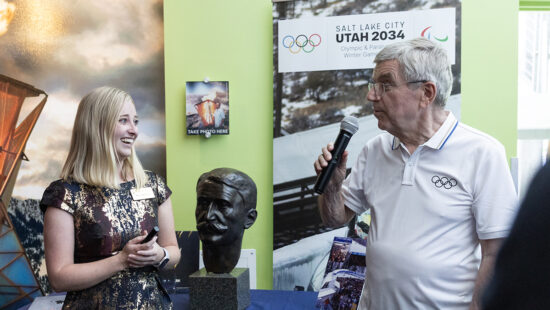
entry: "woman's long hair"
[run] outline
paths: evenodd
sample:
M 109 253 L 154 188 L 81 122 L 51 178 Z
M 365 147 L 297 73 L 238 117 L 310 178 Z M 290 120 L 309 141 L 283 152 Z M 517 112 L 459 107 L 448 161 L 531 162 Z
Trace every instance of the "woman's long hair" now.
M 119 89 L 111 87 L 101 87 L 93 90 L 80 101 L 74 124 L 69 152 L 60 176 L 65 180 L 72 180 L 94 186 L 103 186 L 118 189 L 121 182 L 117 169 L 118 158 L 113 139 L 114 131 L 121 111 L 125 103 L 130 101 L 133 105 L 133 101 L 129 94 Z M 122 167 L 122 175 L 127 180 L 133 176 L 136 182 L 137 188 L 143 187 L 147 177 L 133 147 L 131 155 L 123 160 Z

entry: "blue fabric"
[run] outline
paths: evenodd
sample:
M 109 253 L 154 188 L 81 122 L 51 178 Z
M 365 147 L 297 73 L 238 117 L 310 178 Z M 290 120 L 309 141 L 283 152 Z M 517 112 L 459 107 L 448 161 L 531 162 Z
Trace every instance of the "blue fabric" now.
M 250 290 L 251 305 L 246 310 L 299 310 L 316 309 L 315 304 L 317 298 L 318 292 L 298 291 L 257 290 Z M 173 302 L 174 309 L 189 309 L 189 292 L 184 293 L 170 295 Z M 30 304 L 18 309 L 21 310 L 27 310 L 30 306 Z
M 319 292 L 297 291 L 258 290 L 250 290 L 251 305 L 246 310 L 298 310 L 317 309 L 315 305 L 318 293 Z M 189 309 L 189 294 L 186 293 L 170 295 L 175 309 Z

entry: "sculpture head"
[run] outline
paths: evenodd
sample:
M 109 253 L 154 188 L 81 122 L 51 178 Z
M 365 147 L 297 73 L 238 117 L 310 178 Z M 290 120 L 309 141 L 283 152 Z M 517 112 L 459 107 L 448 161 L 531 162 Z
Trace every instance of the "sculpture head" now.
M 209 270 L 206 260 L 207 253 L 204 251 L 207 246 L 211 250 L 217 248 L 225 254 L 230 252 L 240 255 L 240 249 L 244 230 L 252 226 L 257 216 L 256 206 L 257 192 L 256 185 L 249 176 L 237 170 L 229 168 L 218 168 L 201 175 L 196 185 L 197 199 L 196 211 L 195 213 L 199 237 L 202 243 L 207 270 Z

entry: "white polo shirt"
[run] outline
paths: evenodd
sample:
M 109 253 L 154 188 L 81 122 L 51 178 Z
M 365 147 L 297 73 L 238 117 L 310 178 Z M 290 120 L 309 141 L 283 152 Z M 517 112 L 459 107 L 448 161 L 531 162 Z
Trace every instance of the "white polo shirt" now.
M 490 136 L 457 121 L 450 111 L 447 119 L 435 135 L 410 155 L 404 145 L 395 137 L 387 133 L 382 134 L 369 141 L 363 149 L 351 173 L 344 182 L 343 191 L 346 206 L 358 214 L 370 208 L 372 219 L 367 245 L 367 282 L 362 294 L 367 294 L 368 309 L 468 309 L 480 260 L 476 254 L 479 244 L 478 239 L 490 239 L 506 237 L 516 213 L 517 197 L 502 144 Z

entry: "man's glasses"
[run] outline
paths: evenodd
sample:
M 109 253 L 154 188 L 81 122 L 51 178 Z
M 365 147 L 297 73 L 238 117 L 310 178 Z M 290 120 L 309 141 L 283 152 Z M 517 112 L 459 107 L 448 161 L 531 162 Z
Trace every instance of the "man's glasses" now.
M 425 80 L 417 80 L 419 81 L 414 81 L 406 82 L 402 84 L 398 85 L 392 85 L 388 83 L 370 81 L 369 80 L 367 85 L 368 89 L 368 93 L 369 92 L 374 89 L 374 93 L 376 97 L 381 97 L 386 91 L 390 91 L 392 89 L 390 88 L 399 87 L 403 85 L 417 83 L 425 83 L 429 81 Z

